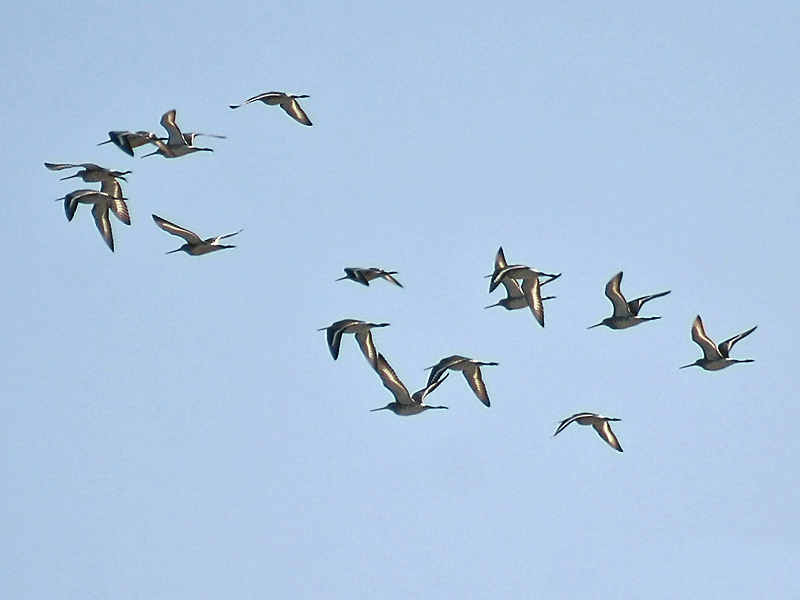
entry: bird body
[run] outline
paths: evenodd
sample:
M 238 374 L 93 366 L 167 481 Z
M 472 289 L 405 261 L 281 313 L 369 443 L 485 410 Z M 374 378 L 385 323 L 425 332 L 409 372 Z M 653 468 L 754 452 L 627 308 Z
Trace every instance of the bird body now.
M 613 329 L 626 329 L 647 321 L 656 320 L 662 317 L 638 317 L 639 312 L 643 304 L 653 299 L 668 295 L 670 291 L 644 296 L 628 302 L 622 294 L 620 288 L 623 272 L 619 272 L 606 284 L 605 295 L 611 301 L 613 308 L 612 316 L 604 319 L 599 323 L 589 327 L 589 329 L 603 325 Z
M 754 359 L 730 359 L 729 354 L 732 347 L 740 340 L 752 333 L 758 327 L 754 327 L 742 333 L 732 337 L 717 345 L 709 338 L 705 332 L 701 317 L 698 315 L 693 323 L 691 332 L 692 340 L 700 346 L 703 351 L 704 356 L 693 363 L 679 367 L 684 368 L 695 366 L 699 366 L 704 369 L 710 371 L 718 371 L 737 363 L 745 363 L 754 362 Z
M 202 239 L 195 233 L 168 221 L 154 214 L 151 216 L 155 222 L 160 228 L 173 235 L 183 238 L 187 242 L 179 248 L 168 252 L 166 254 L 182 251 L 190 255 L 197 256 L 223 249 L 232 248 L 236 246 L 232 245 L 227 245 L 218 243 L 223 239 L 237 235 L 241 230 L 231 233 L 206 239 Z
M 607 417 L 595 413 L 585 412 L 581 412 L 573 415 L 562 421 L 554 433 L 554 437 L 572 423 L 576 422 L 580 425 L 586 426 L 591 425 L 602 439 L 608 443 L 611 447 L 620 452 L 623 452 L 618 440 L 611 428 L 609 424 L 610 421 L 619 421 L 622 419 Z
M 336 279 L 337 282 L 346 279 L 354 281 L 363 285 L 368 286 L 371 281 L 377 278 L 382 278 L 394 284 L 399 287 L 404 287 L 392 276 L 398 273 L 395 271 L 386 271 L 382 269 L 374 267 L 367 268 L 355 267 L 349 267 L 344 269 L 346 276 Z
M 312 123 L 297 101 L 297 99 L 310 97 L 307 95 L 293 95 L 282 92 L 267 92 L 255 96 L 237 105 L 228 105 L 232 110 L 253 102 L 260 101 L 268 105 L 278 105 L 290 116 L 298 122 L 311 127 Z

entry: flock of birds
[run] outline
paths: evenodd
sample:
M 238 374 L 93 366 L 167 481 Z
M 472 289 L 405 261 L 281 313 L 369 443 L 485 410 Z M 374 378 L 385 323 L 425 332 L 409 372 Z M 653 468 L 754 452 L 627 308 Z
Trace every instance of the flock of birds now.
M 424 404 L 424 399 L 446 380 L 450 371 L 461 371 L 473 393 L 487 408 L 491 405 L 480 367 L 497 366 L 498 362 L 484 362 L 460 355 L 447 356 L 432 366 L 425 387 L 411 394 L 383 355 L 375 349 L 372 329 L 387 327 L 389 323 L 373 323 L 352 319 L 342 319 L 324 328 L 330 353 L 335 361 L 338 357 L 343 336 L 352 333 L 368 363 L 395 400 L 372 411 L 387 410 L 402 416 L 415 415 L 430 409 L 445 409 L 449 407 Z M 72 221 L 79 204 L 89 204 L 98 230 L 113 253 L 114 243 L 109 212 L 126 225 L 131 225 L 129 210 L 120 184 L 131 171 L 116 171 L 91 163 L 46 163 L 45 167 L 53 171 L 77 169 L 75 173 L 61 179 L 81 178 L 86 183 L 100 183 L 100 189 L 78 189 L 56 200 L 63 201 L 67 220 Z M 561 274 L 551 274 L 520 264 L 508 265 L 501 246 L 495 257 L 493 274 L 488 275 L 490 293 L 502 285 L 507 297 L 485 308 L 499 306 L 509 310 L 529 309 L 540 326 L 545 327 L 544 302 L 555 296 L 542 296 L 541 287 L 559 278 Z M 112 143 L 132 157 L 137 149 L 150 143 L 157 149 L 143 156 L 160 155 L 166 158 L 175 158 L 202 151 L 211 153 L 214 149 L 195 146 L 195 139 L 200 136 L 225 138 L 219 134 L 183 133 L 177 125 L 175 109 L 163 114 L 160 121 L 168 136 L 162 138 L 149 131 L 109 131 L 109 139 L 97 145 Z M 621 290 L 623 272 L 619 272 L 605 285 L 605 294 L 613 306 L 613 314 L 588 329 L 603 326 L 616 330 L 629 328 L 661 317 L 638 316 L 645 303 L 669 294 L 670 290 L 627 301 Z M 691 329 L 691 339 L 702 348 L 703 356 L 682 368 L 697 366 L 709 371 L 717 371 L 738 363 L 753 362 L 753 359 L 735 359 L 730 357 L 730 351 L 736 343 L 753 332 L 756 326 L 717 345 L 707 336 L 701 317 L 697 315 Z M 221 242 L 243 231 L 203 239 L 194 232 L 153 214 L 152 218 L 159 228 L 184 240 L 184 245 L 166 254 L 182 251 L 194 256 L 235 247 Z M 313 125 L 297 100 L 308 95 L 293 95 L 282 92 L 267 92 L 228 107 L 234 109 L 259 101 L 267 105 L 279 106 L 298 123 L 308 126 Z M 620 419 L 589 412 L 579 412 L 561 421 L 554 436 L 573 423 L 593 427 L 604 441 L 621 453 L 622 448 L 609 423 Z M 397 272 L 374 267 L 346 267 L 344 276 L 335 281 L 350 280 L 368 287 L 375 279 L 383 279 L 399 288 L 404 287 L 394 276 Z
M 382 353 L 376 350 L 372 334 L 372 329 L 386 327 L 389 323 L 373 323 L 352 319 L 343 319 L 319 330 L 326 332 L 328 346 L 334 361 L 338 358 L 342 339 L 345 334 L 353 334 L 367 361 L 394 398 L 393 402 L 372 411 L 387 410 L 402 416 L 415 415 L 429 409 L 445 409 L 449 407 L 428 405 L 423 400 L 449 376 L 448 371 L 461 371 L 473 393 L 487 408 L 491 405 L 480 367 L 497 366 L 498 362 L 484 362 L 460 355 L 454 355 L 443 358 L 437 364 L 427 368 L 430 374 L 424 387 L 411 395 Z M 487 276 L 490 280 L 489 293 L 502 284 L 506 291 L 506 298 L 484 308 L 500 306 L 507 310 L 530 309 L 539 325 L 544 327 L 544 301 L 555 297 L 541 295 L 541 287 L 559 278 L 561 274 L 546 273 L 525 265 L 508 265 L 502 246 L 496 254 L 493 273 Z M 638 316 L 645 302 L 668 295 L 670 290 L 640 297 L 628 302 L 620 290 L 623 273 L 619 271 L 606 285 L 605 294 L 613 306 L 613 314 L 587 329 L 603 326 L 616 330 L 629 328 L 645 322 L 660 319 L 659 316 Z M 717 371 L 737 363 L 753 362 L 753 359 L 734 359 L 729 356 L 731 348 L 740 340 L 754 331 L 754 327 L 717 345 L 705 333 L 701 317 L 697 316 L 693 324 L 691 337 L 702 349 L 703 357 L 684 367 L 697 366 L 710 371 Z M 602 439 L 617 451 L 622 452 L 622 448 L 609 423 L 621 419 L 590 412 L 579 412 L 561 421 L 556 430 L 554 436 L 573 423 L 593 427 Z M 367 268 L 347 267 L 345 276 L 336 280 L 348 279 L 367 286 L 375 279 L 382 278 L 398 286 L 403 287 L 393 276 L 398 273 L 374 267 Z
M 131 225 L 129 210 L 120 184 L 131 171 L 115 171 L 93 163 L 45 163 L 45 168 L 55 171 L 78 169 L 77 173 L 61 179 L 80 177 L 84 182 L 101 183 L 100 190 L 82 189 L 74 191 L 55 201 L 63 201 L 67 220 L 72 221 L 79 204 L 90 204 L 96 225 L 102 237 L 113 253 L 114 241 L 109 212 L 126 225 Z M 195 145 L 195 138 L 202 136 L 224 139 L 222 135 L 199 133 L 183 133 L 177 125 L 175 110 L 170 110 L 163 115 L 160 122 L 168 137 L 160 137 L 149 131 L 116 130 L 108 133 L 109 139 L 97 145 L 112 143 L 130 156 L 135 156 L 135 149 L 151 143 L 157 148 L 144 156 L 160 155 L 166 158 L 176 158 L 197 152 L 213 152 L 212 148 L 199 147 Z M 220 241 L 238 234 L 241 230 L 234 233 L 203 239 L 195 233 L 156 215 L 152 215 L 153 220 L 163 230 L 184 239 L 185 244 L 172 252 L 183 251 L 191 255 L 199 255 L 235 246 L 220 243 Z M 251 103 L 260 101 L 267 105 L 277 105 L 298 122 L 309 127 L 312 123 L 297 101 L 298 97 L 307 99 L 308 95 L 292 95 L 281 92 L 269 92 L 254 96 L 237 105 L 229 105 L 232 110 Z

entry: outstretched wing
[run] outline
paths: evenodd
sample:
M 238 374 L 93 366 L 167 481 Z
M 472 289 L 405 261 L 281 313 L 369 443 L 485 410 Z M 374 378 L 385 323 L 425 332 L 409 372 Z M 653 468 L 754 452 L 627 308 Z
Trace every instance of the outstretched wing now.
M 638 316 L 640 310 L 643 304 L 653 299 L 661 297 L 671 293 L 671 289 L 667 291 L 663 292 L 642 297 L 633 300 L 627 303 L 628 308 L 632 316 Z
M 179 146 L 187 144 L 176 122 L 176 110 L 173 109 L 163 114 L 160 123 L 168 133 L 168 139 L 167 144 L 171 146 Z
M 376 370 L 384 386 L 391 392 L 394 397 L 396 402 L 407 405 L 414 404 L 418 404 L 421 400 L 417 401 L 413 400 L 406 387 L 386 360 L 381 353 L 377 353 L 377 365 Z
M 611 447 L 620 452 L 623 452 L 620 444 L 617 438 L 611 429 L 609 421 L 604 419 L 598 419 L 593 422 L 592 425 L 602 439 L 608 443 Z
M 621 292 L 620 288 L 623 272 L 620 272 L 610 279 L 605 288 L 605 294 L 611 302 L 613 306 L 613 313 L 615 317 L 627 317 L 631 316 L 627 302 Z
M 229 108 L 234 109 L 238 108 L 247 104 L 258 101 L 262 101 L 266 103 L 270 103 L 274 104 L 284 95 L 279 92 L 267 92 L 252 97 L 239 104 L 235 105 L 229 105 Z M 269 100 L 273 100 L 276 102 L 269 102 Z
M 485 384 L 482 378 L 481 369 L 477 366 L 472 366 L 474 367 L 462 371 L 464 377 L 472 390 L 476 396 L 485 406 L 490 407 L 490 402 Z
M 538 277 L 534 277 L 531 279 L 523 279 L 522 291 L 527 303 L 540 326 L 544 327 L 544 314 L 543 303 L 540 290 L 540 283 Z
M 723 357 L 719 350 L 712 340 L 706 335 L 704 328 L 703 323 L 699 314 L 694 321 L 692 326 L 691 333 L 692 340 L 700 346 L 704 354 L 705 360 L 712 361 L 721 360 Z
M 298 122 L 304 125 L 311 126 L 312 123 L 295 98 L 289 97 L 289 101 L 283 101 L 279 104 L 283 110 Z
M 108 204 L 100 203 L 95 203 L 92 209 L 92 213 L 97 227 L 100 233 L 112 252 L 114 251 L 114 244 L 109 215 L 109 209 Z
M 757 327 L 756 326 L 738 335 L 728 339 L 719 344 L 719 351 L 725 358 L 729 358 L 729 354 L 730 350 L 738 341 L 752 333 Z
M 171 234 L 182 238 L 191 245 L 202 244 L 203 240 L 198 235 L 191 231 L 166 220 L 154 214 L 153 213 L 152 217 L 156 224 L 165 231 Z

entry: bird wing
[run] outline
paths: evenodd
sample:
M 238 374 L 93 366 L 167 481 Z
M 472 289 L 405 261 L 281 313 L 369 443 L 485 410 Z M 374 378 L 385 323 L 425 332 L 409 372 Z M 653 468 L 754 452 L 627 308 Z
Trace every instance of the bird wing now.
M 377 371 L 377 353 L 374 344 L 373 338 L 370 330 L 358 331 L 355 335 L 356 340 L 362 352 L 372 367 Z
M 592 424 L 593 427 L 604 441 L 605 441 L 612 447 L 619 452 L 623 452 L 617 438 L 611 429 L 609 421 L 605 419 L 597 419 Z
M 358 267 L 352 268 L 346 268 L 344 269 L 349 279 L 368 287 L 370 279 L 366 276 L 365 272 L 368 270 Z
M 110 208 L 114 215 L 123 223 L 130 226 L 131 222 L 128 206 L 123 198 L 113 198 L 111 201 Z
M 729 358 L 729 354 L 730 350 L 738 341 L 752 333 L 757 327 L 756 326 L 740 334 L 726 340 L 719 344 L 718 350 L 725 358 Z
M 83 167 L 86 168 L 86 165 L 79 164 L 57 163 L 51 163 L 45 162 L 44 166 L 50 170 L 55 171 L 59 171 L 72 168 L 79 168 Z
M 704 329 L 703 323 L 700 316 L 698 315 L 693 323 L 691 331 L 691 337 L 694 342 L 700 346 L 703 351 L 705 360 L 712 361 L 724 358 L 715 344 L 707 335 Z
M 131 137 L 136 135 L 135 133 L 128 131 L 108 131 L 109 141 L 113 143 L 120 149 L 130 156 L 134 156 L 133 146 L 131 142 Z M 101 142 L 102 145 L 108 142 Z
M 266 104 L 268 99 L 274 99 L 279 98 L 284 95 L 279 92 L 267 92 L 252 97 L 239 104 L 235 105 L 228 105 L 232 110 L 250 103 L 258 101 L 264 101 Z
M 580 412 L 573 415 L 561 421 L 554 434 L 554 436 L 564 430 L 567 426 L 581 418 L 594 417 L 598 416 L 593 413 L 584 412 Z
M 395 372 L 386 360 L 381 353 L 377 353 L 376 370 L 382 382 L 383 386 L 389 390 L 394 397 L 396 402 L 407 405 L 414 404 L 418 404 L 421 400 L 415 401 L 409 393 L 407 388 L 398 377 Z
M 168 139 L 167 144 L 171 146 L 177 146 L 186 145 L 186 142 L 179 128 L 176 123 L 176 110 L 173 109 L 165 113 L 162 117 L 160 123 L 164 127 L 168 134 Z
M 507 299 L 514 299 L 524 297 L 524 294 L 520 285 L 516 280 L 507 277 L 501 280 L 501 284 L 505 287 L 507 294 Z
M 521 265 L 514 265 L 512 266 L 507 266 L 495 271 L 491 277 L 489 288 L 489 292 L 491 292 L 498 287 L 506 277 L 509 272 L 513 269 L 515 269 Z
M 605 294 L 611 302 L 613 306 L 613 316 L 618 317 L 627 317 L 631 316 L 627 303 L 620 290 L 620 286 L 623 274 L 624 273 L 620 272 L 610 279 L 605 288 Z
M 392 283 L 399 287 L 403 288 L 403 285 L 393 277 L 393 274 L 388 272 L 384 271 L 381 270 L 379 276 Z
M 203 241 L 198 235 L 191 231 L 166 220 L 154 214 L 153 213 L 152 217 L 156 224 L 165 231 L 171 234 L 182 238 L 190 244 L 194 245 L 203 243 Z
M 661 297 L 668 294 L 672 291 L 670 290 L 667 291 L 642 297 L 633 300 L 627 303 L 628 309 L 632 316 L 637 316 L 643 304 L 653 299 Z
M 547 284 L 559 278 L 562 274 L 560 272 L 559 274 L 549 275 L 543 275 L 540 280 L 542 286 L 543 285 Z
M 469 368 L 462 371 L 464 377 L 472 390 L 478 398 L 485 406 L 490 407 L 490 402 L 487 390 L 481 374 L 480 368 L 474 365 Z
M 131 225 L 130 217 L 127 205 L 123 197 L 121 186 L 117 180 L 113 178 L 101 180 L 101 192 L 108 194 L 112 199 L 111 210 L 120 221 L 127 225 Z
M 344 327 L 334 327 L 335 324 L 328 328 L 327 327 L 326 337 L 330 352 L 334 360 L 338 359 L 343 331 Z
M 293 118 L 300 123 L 308 126 L 312 126 L 312 123 L 295 98 L 289 97 L 289 101 L 283 101 L 279 104 L 283 110 Z
M 495 257 L 495 265 L 494 270 L 498 271 L 508 266 L 504 253 L 503 248 L 499 247 Z
M 425 369 L 431 371 L 427 382 L 428 387 L 440 379 L 445 372 L 467 359 L 465 357 L 458 355 L 451 355 L 453 356 L 446 357 L 442 359 L 436 364 Z
M 216 245 L 220 240 L 234 236 L 240 233 L 244 230 L 241 229 L 235 232 L 206 239 L 204 242 L 212 245 Z
M 435 381 L 431 384 L 426 386 L 420 390 L 416 391 L 411 398 L 415 404 L 422 404 L 425 399 L 425 397 L 442 384 L 442 382 L 450 376 L 450 373 L 445 373 L 443 377 L 437 381 Z M 447 406 L 443 407 L 437 407 L 439 408 L 447 408 Z
M 105 203 L 95 203 L 92 209 L 92 213 L 97 227 L 100 233 L 112 252 L 114 251 L 114 244 L 112 231 L 108 213 L 109 211 L 109 204 Z
M 79 203 L 77 198 L 71 194 L 66 195 L 64 198 L 64 208 L 67 219 L 71 221 L 74 217 L 77 207 Z
M 544 310 L 540 290 L 540 283 L 538 277 L 534 277 L 531 279 L 523 279 L 522 290 L 527 303 L 540 326 L 544 327 Z
M 185 143 L 190 146 L 194 146 L 194 139 L 199 136 L 212 137 L 220 139 L 226 139 L 226 136 L 221 135 L 193 132 L 191 133 L 183 133 L 182 135 Z
M 422 389 L 414 393 L 412 397 L 413 402 L 417 404 L 422 404 L 426 396 L 436 389 L 449 375 L 449 373 L 445 373 L 445 375 L 436 381 Z

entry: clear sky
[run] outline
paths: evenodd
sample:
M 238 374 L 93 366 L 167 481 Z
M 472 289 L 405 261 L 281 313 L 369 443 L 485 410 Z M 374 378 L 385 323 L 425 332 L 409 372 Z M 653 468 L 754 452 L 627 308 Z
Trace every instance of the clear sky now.
M 796 2 L 327 2 L 154 3 L 153 2 L 9 3 L 0 22 L 4 202 L 0 427 L 0 595 L 13 599 L 500 598 L 794 599 L 800 597 L 800 439 L 797 432 L 798 251 L 800 11 Z M 482 407 L 456 372 L 428 400 L 451 408 L 406 418 L 371 410 L 392 400 L 349 336 L 334 363 L 318 329 L 344 317 L 392 323 L 375 332 L 375 343 L 412 392 L 424 385 L 427 367 L 454 353 L 501 364 L 483 371 L 493 406 Z M 44 169 L 44 162 L 97 163 L 126 171 L 132 227 L 113 221 L 117 252 L 106 249 L 85 206 L 69 224 L 56 197 L 89 185 Z M 527 311 L 482 310 L 503 295 L 487 293 L 487 275 L 502 244 L 510 261 L 564 274 L 550 286 L 544 330 Z M 197 140 L 215 151 L 175 159 L 130 157 L 103 141 L 109 130 L 161 130 L 158 119 L 172 108 L 182 129 L 228 136 Z M 641 312 L 663 318 L 625 331 L 585 329 L 611 313 L 602 287 L 620 269 L 628 298 L 672 289 Z M 701 356 L 689 328 L 699 313 L 716 342 L 759 325 L 731 354 L 757 361 L 718 372 L 677 368 Z M 182 243 L 153 225 L 152 212 L 208 236 L 244 229 L 231 249 L 200 257 L 166 253 Z M 304 128 L 277 108 L 254 103 L 232 112 L 228 105 L 272 89 L 311 96 L 301 103 L 315 125 Z M 613 416 L 624 454 L 611 449 L 589 428 L 573 425 L 553 439 L 557 422 L 580 410 Z M 348 265 L 395 269 L 405 288 L 334 281 Z

